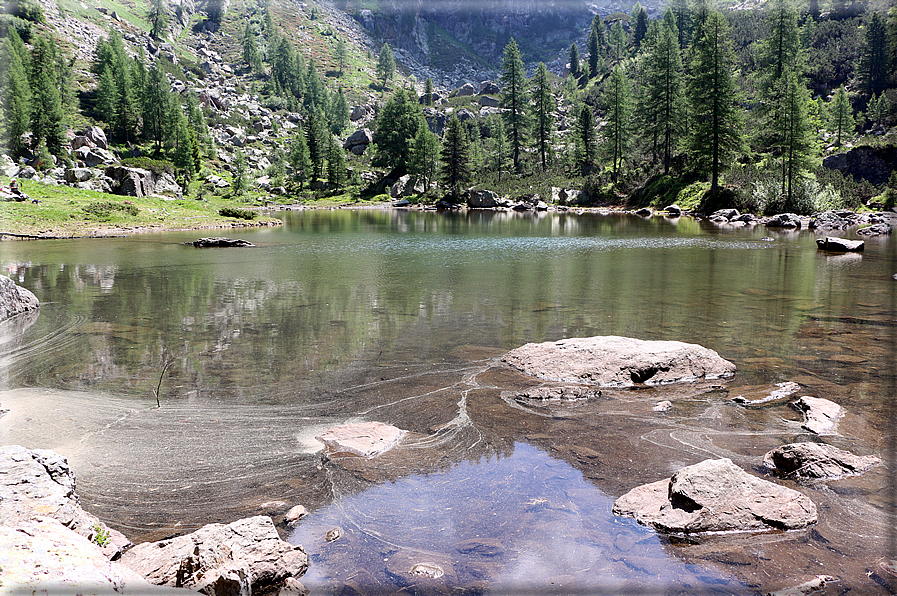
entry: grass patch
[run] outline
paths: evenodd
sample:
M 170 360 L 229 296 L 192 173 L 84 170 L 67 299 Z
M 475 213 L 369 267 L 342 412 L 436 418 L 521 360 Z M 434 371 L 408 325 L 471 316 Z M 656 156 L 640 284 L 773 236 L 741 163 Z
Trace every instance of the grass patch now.
M 256 218 L 257 214 L 250 210 L 234 207 L 227 206 L 218 210 L 219 215 L 226 217 L 247 220 L 252 220 Z
M 113 215 L 120 213 L 134 217 L 139 214 L 139 210 L 132 202 L 128 201 L 121 203 L 117 203 L 110 201 L 101 201 L 82 206 L 81 210 L 86 213 L 88 217 L 100 221 L 109 221 Z

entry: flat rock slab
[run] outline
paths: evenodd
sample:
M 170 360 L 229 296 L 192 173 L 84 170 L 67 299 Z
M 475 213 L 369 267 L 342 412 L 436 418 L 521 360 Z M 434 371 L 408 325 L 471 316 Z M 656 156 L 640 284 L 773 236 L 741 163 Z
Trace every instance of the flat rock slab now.
M 360 423 L 350 423 L 334 427 L 315 437 L 319 441 L 325 445 L 326 455 L 331 456 L 341 456 L 350 455 L 370 458 L 382 454 L 398 444 L 406 432 L 393 426 L 378 422 L 362 422 Z
M 221 237 L 215 237 L 211 238 L 203 238 L 186 244 L 191 244 L 195 247 L 202 248 L 227 247 L 254 247 L 255 245 L 247 241 L 240 239 L 233 239 Z
M 0 552 L 3 556 L 0 571 L 0 592 L 7 594 L 91 595 L 95 594 L 138 595 L 156 594 L 160 595 L 189 594 L 193 592 L 174 588 L 161 589 L 149 583 L 138 573 L 118 563 L 110 561 L 94 543 L 70 530 L 54 519 L 38 518 L 9 526 L 0 524 Z
M 614 504 L 613 511 L 615 515 L 633 517 L 640 523 L 660 531 L 688 533 L 742 531 L 761 531 L 803 528 L 817 521 L 817 511 L 812 501 L 800 492 L 754 477 L 725 458 L 716 460 L 707 460 L 681 469 L 670 478 L 638 487 L 621 496 Z
M 802 428 L 819 435 L 832 434 L 837 434 L 837 422 L 843 416 L 844 412 L 841 406 L 829 400 L 808 396 L 803 396 L 790 405 L 804 414 L 805 419 Z
M 777 389 L 768 392 L 764 391 L 759 395 L 738 395 L 730 399 L 736 403 L 749 406 L 762 404 L 773 401 L 785 398 L 800 390 L 800 385 L 794 382 L 789 381 L 776 384 Z
M 790 478 L 836 479 L 841 477 L 861 474 L 882 463 L 880 459 L 874 456 L 858 456 L 830 445 L 810 442 L 783 445 L 766 453 L 763 460 L 764 464 L 775 471 L 777 475 Z
M 123 534 L 106 526 L 98 518 L 82 509 L 75 491 L 75 478 L 65 458 L 51 450 L 32 450 L 16 445 L 0 446 L 0 520 L 7 525 L 41 516 L 54 519 L 86 539 L 102 542 L 102 553 L 110 559 L 118 555 L 131 544 Z
M 817 249 L 832 252 L 862 252 L 864 249 L 864 241 L 855 241 L 842 238 L 830 237 L 816 239 Z
M 561 382 L 576 382 L 608 387 L 625 387 L 637 384 L 656 385 L 705 379 L 714 379 L 733 376 L 736 370 L 736 365 L 720 357 L 715 351 L 698 345 L 674 341 L 647 341 L 615 336 L 597 336 L 599 337 L 566 339 L 555 342 L 530 343 L 507 353 L 502 360 L 514 368 L 534 377 Z
M 6 276 L 0 275 L 0 322 L 17 315 L 34 310 L 39 309 L 39 301 L 35 295 L 30 291 L 16 284 L 13 280 Z
M 190 534 L 156 542 L 140 544 L 126 552 L 120 561 L 143 576 L 155 585 L 184 587 L 208 594 L 255 594 L 274 593 L 305 573 L 309 558 L 301 546 L 295 546 L 281 540 L 271 519 L 263 515 L 239 520 L 230 524 L 210 524 Z

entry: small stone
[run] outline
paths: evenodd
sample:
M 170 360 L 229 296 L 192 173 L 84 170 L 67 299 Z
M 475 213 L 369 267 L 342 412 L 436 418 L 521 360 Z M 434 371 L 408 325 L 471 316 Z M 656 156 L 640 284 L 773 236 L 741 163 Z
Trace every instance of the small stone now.
M 337 527 L 335 528 L 329 529 L 325 535 L 325 540 L 328 542 L 333 542 L 337 540 L 342 536 L 342 532 L 341 528 Z
M 823 589 L 827 583 L 836 581 L 836 578 L 824 575 L 819 575 L 808 581 L 793 587 L 786 588 L 773 592 L 768 592 L 766 596 L 803 596 L 808 595 L 816 591 Z
M 811 478 L 838 478 L 851 475 L 858 475 L 881 463 L 880 458 L 873 456 L 859 456 L 826 444 L 807 442 L 784 445 L 768 452 L 763 459 L 764 465 L 776 471 L 778 475 L 786 477 Z
M 284 516 L 283 521 L 289 528 L 295 527 L 301 519 L 307 515 L 307 511 L 305 507 L 301 505 L 296 505 L 289 510 Z
M 381 454 L 395 446 L 405 434 L 405 431 L 389 425 L 378 422 L 364 422 L 360 423 L 351 423 L 331 428 L 315 438 L 325 445 L 327 456 L 347 456 L 374 457 Z
M 667 411 L 672 408 L 672 404 L 670 401 L 666 400 L 657 403 L 652 409 L 658 412 L 663 412 Z

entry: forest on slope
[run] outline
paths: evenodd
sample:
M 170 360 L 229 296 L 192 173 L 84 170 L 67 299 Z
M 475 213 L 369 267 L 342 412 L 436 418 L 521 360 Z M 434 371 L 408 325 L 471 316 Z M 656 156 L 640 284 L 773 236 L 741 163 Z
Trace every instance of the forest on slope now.
M 467 187 L 488 188 L 504 196 L 551 197 L 551 188 L 577 188 L 581 204 L 671 204 L 703 211 L 728 205 L 757 213 L 784 212 L 807 213 L 866 204 L 894 205 L 897 181 L 892 172 L 897 92 L 897 9 L 871 3 L 815 2 L 801 9 L 785 0 L 773 0 L 760 7 L 721 8 L 702 1 L 675 0 L 653 20 L 637 2 L 630 11 L 594 16 L 587 30 L 570 34 L 573 39 L 560 73 L 528 61 L 514 37 L 503 47 L 500 80 L 479 92 L 452 92 L 411 76 L 389 47 L 329 3 L 208 2 L 204 12 L 158 0 L 129 5 L 129 12 L 99 21 L 107 36 L 94 42 L 89 56 L 49 22 L 35 0 L 17 0 L 1 19 L 2 141 L 18 172 L 31 167 L 37 179 L 69 180 L 68 170 L 93 167 L 72 150 L 70 139 L 90 126 L 99 125 L 109 137 L 109 160 L 170 173 L 186 197 L 220 196 L 236 202 L 383 199 L 390 186 L 406 173 L 412 176 L 403 193 L 416 202 L 458 201 Z M 860 145 L 885 164 L 885 179 L 872 181 L 823 166 L 823 158 Z M 361 149 L 344 141 L 354 130 L 370 130 L 373 143 Z M 97 170 L 80 186 L 106 191 Z

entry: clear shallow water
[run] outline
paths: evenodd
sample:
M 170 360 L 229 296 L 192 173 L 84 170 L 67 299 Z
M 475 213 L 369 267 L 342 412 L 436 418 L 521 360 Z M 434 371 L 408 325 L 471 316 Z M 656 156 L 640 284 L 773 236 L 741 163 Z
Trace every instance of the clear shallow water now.
M 725 456 L 760 476 L 759 458 L 775 445 L 802 439 L 798 416 L 782 403 L 752 409 L 734 406 L 727 398 L 787 380 L 801 382 L 802 392 L 839 402 L 848 410 L 839 436 L 825 439 L 845 449 L 884 456 L 889 464 L 860 478 L 803 488 L 825 512 L 814 532 L 686 544 L 662 542 L 668 560 L 654 574 L 680 586 L 705 573 L 686 593 L 735 577 L 755 590 L 822 573 L 839 576 L 841 589 L 879 590 L 891 579 L 876 568 L 881 557 L 893 556 L 895 347 L 897 343 L 897 250 L 892 239 L 869 240 L 862 256 L 817 253 L 812 232 L 778 233 L 766 229 L 726 231 L 688 219 L 474 213 L 464 215 L 378 211 L 286 212 L 283 228 L 233 232 L 259 245 L 247 250 L 199 250 L 180 244 L 210 233 L 172 233 L 119 239 L 0 243 L 2 271 L 34 291 L 42 301 L 40 316 L 0 341 L 0 390 L 0 403 L 14 409 L 0 420 L 0 440 L 60 449 L 74 464 L 83 503 L 139 541 L 260 512 L 278 514 L 297 502 L 313 511 L 299 532 L 337 523 L 339 510 L 372 511 L 344 523 L 382 533 L 393 519 L 381 512 L 384 499 L 411 503 L 417 490 L 435 491 L 443 500 L 460 499 L 466 488 L 453 474 L 464 468 L 480 487 L 522 465 L 563 470 L 564 481 L 544 491 L 545 476 L 515 483 L 505 515 L 519 518 L 521 504 L 551 491 L 550 503 L 571 486 L 588 485 L 573 517 L 582 524 L 617 524 L 605 504 L 629 489 L 706 458 Z M 607 394 L 602 400 L 537 406 L 502 399 L 503 390 L 519 382 L 494 365 L 496 356 L 525 342 L 610 334 L 698 342 L 737 363 L 740 373 L 722 390 L 653 390 Z M 329 426 L 356 419 L 385 421 L 418 434 L 414 449 L 398 451 L 381 466 L 348 471 L 320 460 L 314 435 Z M 506 561 L 485 566 L 481 583 L 509 586 L 521 578 L 508 573 L 520 552 L 539 553 L 544 530 L 565 523 L 552 516 L 521 527 L 522 537 L 502 537 Z M 557 581 L 598 586 L 613 566 L 651 555 L 655 546 L 623 555 L 591 545 L 585 550 L 599 562 L 580 574 L 565 562 L 553 561 Z M 555 532 L 541 553 L 578 552 L 582 538 Z M 366 561 L 372 542 L 346 539 L 328 545 L 342 545 L 344 561 Z M 308 549 L 321 565 L 309 575 L 325 584 L 346 575 L 327 576 L 329 554 Z M 164 358 L 175 359 L 163 382 L 161 410 L 152 396 Z M 652 591 L 657 585 L 633 570 L 628 590 Z M 655 402 L 672 397 L 676 407 L 662 417 L 650 410 Z M 452 556 L 455 541 L 440 550 L 431 528 L 421 535 L 444 556 Z M 421 549 L 413 536 L 391 537 L 399 549 Z M 473 509 L 459 516 L 462 526 L 487 523 Z

